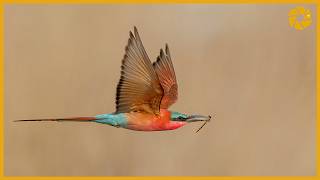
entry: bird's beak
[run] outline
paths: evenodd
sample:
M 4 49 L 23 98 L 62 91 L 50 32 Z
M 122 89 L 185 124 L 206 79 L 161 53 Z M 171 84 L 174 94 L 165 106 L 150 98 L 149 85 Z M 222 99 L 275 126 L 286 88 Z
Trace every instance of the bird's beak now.
M 205 121 L 210 121 L 211 117 L 210 115 L 208 116 L 196 115 L 193 115 L 189 116 L 186 120 L 186 122 L 190 122 Z

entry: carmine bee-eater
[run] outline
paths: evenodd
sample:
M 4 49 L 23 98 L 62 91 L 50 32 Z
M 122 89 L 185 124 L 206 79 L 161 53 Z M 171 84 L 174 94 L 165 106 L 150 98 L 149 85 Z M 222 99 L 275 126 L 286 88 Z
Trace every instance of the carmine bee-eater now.
M 178 88 L 175 74 L 168 46 L 166 43 L 165 52 L 161 49 L 156 61 L 152 64 L 144 48 L 136 27 L 134 27 L 134 33 L 130 32 L 130 36 L 125 50 L 125 54 L 122 61 L 120 81 L 117 86 L 116 97 L 116 112 L 108 114 L 103 114 L 90 117 L 82 117 L 42 119 L 20 120 L 16 120 L 19 121 L 84 121 L 100 123 L 132 130 L 145 131 L 159 131 L 176 129 L 185 125 L 191 122 L 203 121 L 208 122 L 212 116 L 190 115 L 167 110 L 169 106 L 176 102 L 178 95 Z

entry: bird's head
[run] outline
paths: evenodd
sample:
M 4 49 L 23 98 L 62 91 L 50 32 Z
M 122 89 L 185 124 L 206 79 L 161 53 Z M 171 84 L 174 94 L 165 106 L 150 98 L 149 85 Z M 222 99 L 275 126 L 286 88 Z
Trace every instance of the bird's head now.
M 209 114 L 209 116 L 197 115 L 189 115 L 177 112 L 171 112 L 171 119 L 172 121 L 189 122 L 207 121 L 210 121 L 211 117 Z
M 206 116 L 200 115 L 187 115 L 182 113 L 176 112 L 171 112 L 171 121 L 175 122 L 184 123 L 182 124 L 193 122 L 204 121 L 204 124 L 195 132 L 198 132 L 206 123 L 210 121 L 211 117 L 210 115 Z

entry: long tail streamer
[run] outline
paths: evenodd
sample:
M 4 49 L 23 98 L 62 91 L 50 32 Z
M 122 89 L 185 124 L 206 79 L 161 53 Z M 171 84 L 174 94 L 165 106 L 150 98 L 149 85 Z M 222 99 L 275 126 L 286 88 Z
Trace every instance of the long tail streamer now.
M 75 117 L 71 118 L 59 118 L 53 119 L 55 118 L 49 119 L 30 119 L 18 120 L 13 121 L 15 122 L 30 121 L 54 121 L 58 122 L 63 121 L 70 121 L 85 122 L 96 120 L 96 118 L 94 117 Z

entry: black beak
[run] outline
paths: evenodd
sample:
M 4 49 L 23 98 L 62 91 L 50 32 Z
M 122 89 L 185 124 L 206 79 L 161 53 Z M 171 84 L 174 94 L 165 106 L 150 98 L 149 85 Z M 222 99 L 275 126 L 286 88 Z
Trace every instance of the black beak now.
M 210 115 L 208 116 L 196 115 L 192 115 L 188 117 L 187 116 L 186 122 L 190 122 L 205 121 L 210 121 L 211 117 Z

